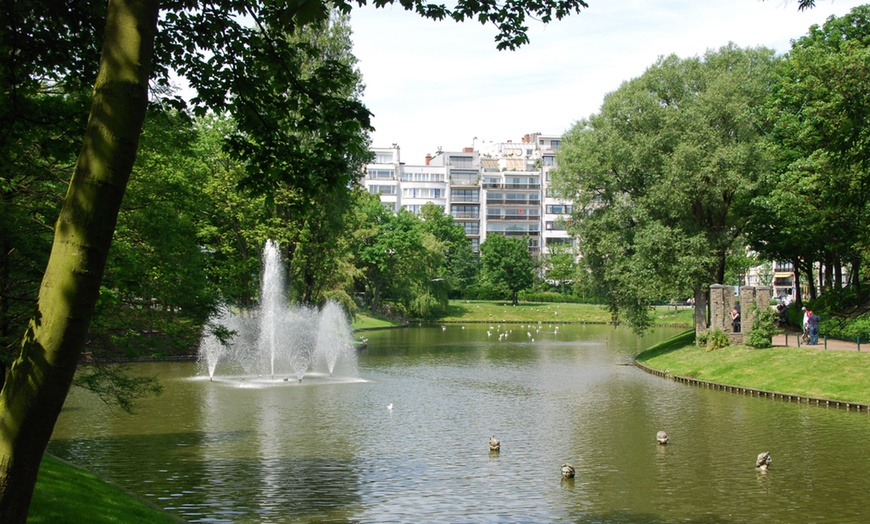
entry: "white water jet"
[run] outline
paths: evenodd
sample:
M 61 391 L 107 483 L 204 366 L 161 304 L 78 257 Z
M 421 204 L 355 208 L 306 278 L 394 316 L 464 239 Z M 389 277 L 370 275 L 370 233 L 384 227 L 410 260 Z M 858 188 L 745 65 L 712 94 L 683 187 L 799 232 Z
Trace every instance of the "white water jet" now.
M 286 288 L 283 276 L 284 272 L 277 243 L 270 240 L 266 243 L 263 254 L 263 269 L 258 307 L 252 310 L 235 312 L 225 308 L 210 320 L 200 343 L 200 359 L 211 379 L 284 383 L 290 376 L 301 382 L 305 376 L 327 376 L 356 377 L 356 353 L 349 321 L 342 308 L 335 302 L 327 302 L 322 310 L 301 306 L 291 307 L 286 299 Z

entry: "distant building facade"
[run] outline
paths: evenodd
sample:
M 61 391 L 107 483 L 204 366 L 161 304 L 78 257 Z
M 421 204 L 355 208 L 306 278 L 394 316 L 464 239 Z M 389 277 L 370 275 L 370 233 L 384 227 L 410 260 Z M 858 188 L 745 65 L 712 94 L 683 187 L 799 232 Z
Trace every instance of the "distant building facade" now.
M 528 238 L 530 250 L 536 256 L 546 255 L 554 245 L 574 244 L 567 230 L 572 203 L 557 198 L 552 189 L 551 171 L 556 165 L 556 154 L 561 144 L 561 135 L 526 134 L 519 142 L 493 142 L 465 148 L 456 152 L 439 151 L 433 156 L 428 155 L 422 164 L 407 164 L 401 160 L 399 146 L 395 144 L 388 148 L 371 148 L 376 157 L 374 163 L 368 165 L 363 184 L 368 192 L 380 195 L 381 203 L 395 211 L 403 208 L 416 214 L 427 201 L 439 205 L 462 226 L 474 251 L 492 234 Z

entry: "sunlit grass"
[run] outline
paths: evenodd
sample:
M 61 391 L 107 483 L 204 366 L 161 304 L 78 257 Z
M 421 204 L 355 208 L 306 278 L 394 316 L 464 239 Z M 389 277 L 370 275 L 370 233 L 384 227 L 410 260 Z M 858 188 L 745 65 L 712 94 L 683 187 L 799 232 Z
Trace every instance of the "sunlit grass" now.
M 776 347 L 764 349 L 756 349 L 744 346 L 730 346 L 710 352 L 703 347 L 698 347 L 691 342 L 692 336 L 688 334 L 669 340 L 638 355 L 637 360 L 654 369 L 669 371 L 671 375 L 681 376 L 731 385 L 826 399 L 870 404 L 870 354 L 863 352 L 825 350 L 816 348 L 802 349 L 791 347 Z
M 446 322 L 573 322 L 606 323 L 612 320 L 611 315 L 605 307 L 600 305 L 567 303 L 521 302 L 515 307 L 508 301 L 451 300 L 448 313 L 438 320 Z M 693 321 L 692 310 L 688 308 L 658 307 L 653 312 L 653 322 L 657 324 L 675 324 L 691 326 Z
M 357 312 L 352 323 L 352 329 L 356 330 L 389 327 L 400 325 L 401 323 L 368 313 Z
M 158 524 L 165 523 L 176 524 L 183 521 L 155 507 L 132 495 L 119 487 L 101 480 L 97 477 L 49 455 L 45 455 L 42 462 L 27 522 L 31 524 L 45 523 L 60 524 L 72 524 L 87 523 L 92 524 L 145 522 Z

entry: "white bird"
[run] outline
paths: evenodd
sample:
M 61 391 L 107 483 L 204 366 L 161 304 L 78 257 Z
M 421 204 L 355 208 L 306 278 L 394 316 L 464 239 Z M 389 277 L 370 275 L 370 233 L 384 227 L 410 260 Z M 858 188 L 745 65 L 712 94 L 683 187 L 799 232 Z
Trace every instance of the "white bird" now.
M 393 409 L 393 404 L 391 403 L 387 405 L 387 409 L 388 411 L 392 411 Z
M 446 326 L 441 326 L 442 330 L 446 330 Z
M 494 435 L 490 438 L 489 443 L 490 451 L 500 451 L 500 442 Z
M 656 435 L 656 439 L 658 443 L 663 445 L 667 444 L 669 439 L 667 433 L 664 431 L 658 431 Z

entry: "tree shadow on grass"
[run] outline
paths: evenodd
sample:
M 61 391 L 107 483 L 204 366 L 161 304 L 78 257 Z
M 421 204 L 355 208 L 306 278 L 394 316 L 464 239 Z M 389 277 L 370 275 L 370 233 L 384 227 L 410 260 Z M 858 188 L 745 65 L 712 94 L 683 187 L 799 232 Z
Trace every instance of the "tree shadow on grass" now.
M 688 330 L 658 344 L 637 355 L 636 360 L 642 362 L 660 355 L 666 354 L 685 347 L 694 344 L 695 340 L 695 330 Z

